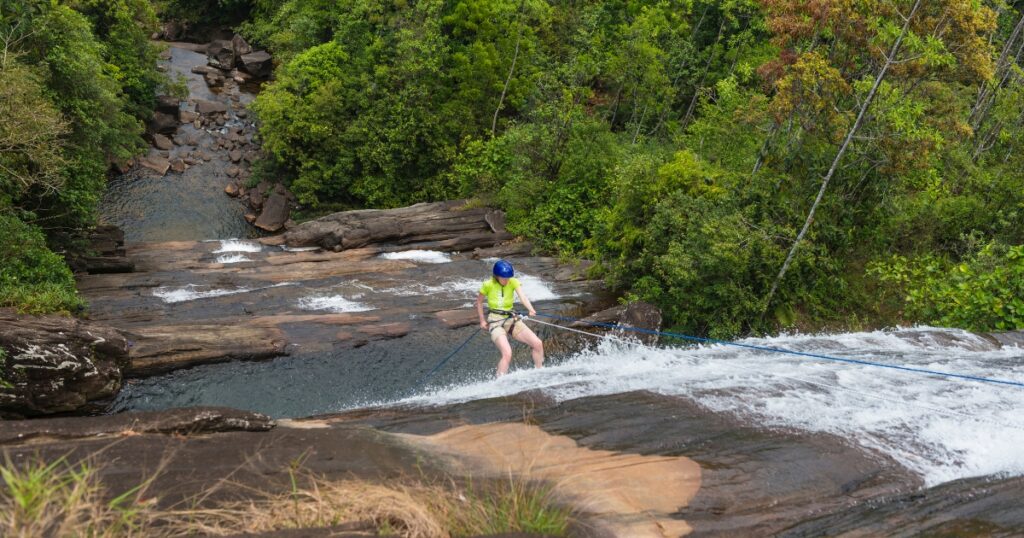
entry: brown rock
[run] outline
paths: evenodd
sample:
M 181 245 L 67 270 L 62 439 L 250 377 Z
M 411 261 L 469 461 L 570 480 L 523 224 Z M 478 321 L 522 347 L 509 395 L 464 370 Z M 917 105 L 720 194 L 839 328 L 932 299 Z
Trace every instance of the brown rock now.
M 179 121 L 184 124 L 193 123 L 198 117 L 197 113 L 192 111 L 184 110 L 179 111 Z
M 319 246 L 326 249 L 345 249 L 356 248 L 376 243 L 400 244 L 412 248 L 426 248 L 438 250 L 463 251 L 492 246 L 513 238 L 507 233 L 494 233 L 484 216 L 492 210 L 485 208 L 465 209 L 465 201 L 450 201 L 426 204 L 418 204 L 404 208 L 389 210 L 363 210 L 337 213 L 300 224 L 286 234 L 287 243 L 291 246 Z
M 214 40 L 207 46 L 207 54 L 209 64 L 220 69 L 229 70 L 235 66 L 235 53 L 233 49 L 231 41 L 223 40 Z
M 244 218 L 249 224 L 253 224 L 256 221 L 257 217 L 254 213 L 245 213 Z
M 224 190 L 227 195 L 231 197 L 235 197 L 239 196 L 239 189 L 240 187 L 238 183 L 233 181 L 226 186 Z
M 155 110 L 161 112 L 171 115 L 175 115 L 179 112 L 180 102 L 178 98 L 166 95 L 161 95 L 156 97 L 156 101 Z
M 149 121 L 148 126 L 149 131 L 153 133 L 159 133 L 170 134 L 174 133 L 178 126 L 178 122 L 176 116 L 161 112 L 154 112 L 152 119 Z
M 231 40 L 231 46 L 236 60 L 243 55 L 251 53 L 253 49 L 242 36 L 235 34 Z
M 173 142 L 167 137 L 163 135 L 158 133 L 153 135 L 153 145 L 157 148 L 163 150 L 171 150 L 174 146 Z
M 268 431 L 275 426 L 275 422 L 265 415 L 253 412 L 217 407 L 189 407 L 155 411 L 130 412 L 88 418 L 74 417 L 8 422 L 0 435 L 0 445 L 19 443 L 35 438 L 58 439 L 80 439 L 122 435 L 128 431 L 136 433 L 163 433 L 192 434 L 237 431 L 248 431 L 253 432 Z
M 111 328 L 69 317 L 55 316 L 19 316 L 9 309 L 0 309 L 0 345 L 7 358 L 0 366 L 2 377 L 10 382 L 11 387 L 0 387 L 0 414 L 31 416 L 78 410 L 90 402 L 113 397 L 121 388 L 122 370 L 129 365 L 128 342 L 120 333 Z
M 506 217 L 504 212 L 500 210 L 493 210 L 484 215 L 484 219 L 490 227 L 493 232 L 498 233 L 502 233 L 506 231 Z
M 153 154 L 140 159 L 139 164 L 158 173 L 160 175 L 164 175 L 170 167 L 170 163 L 167 157 L 157 154 Z
M 249 204 L 253 209 L 257 210 L 261 209 L 265 201 L 265 197 L 260 193 L 259 189 L 254 189 L 249 192 Z
M 228 175 L 228 177 L 234 178 L 238 176 L 240 172 L 240 168 L 236 166 L 230 166 L 226 171 L 226 175 Z
M 180 173 L 184 172 L 187 168 L 187 166 L 181 158 L 175 158 L 170 161 L 170 170 L 176 173 Z
M 288 220 L 290 213 L 290 209 L 286 197 L 276 190 L 269 198 L 264 205 L 263 209 L 254 226 L 270 232 L 276 232 L 283 228 L 284 222 Z
M 227 111 L 227 104 L 217 101 L 213 101 L 202 99 L 196 99 L 196 111 L 200 114 L 206 114 L 223 113 Z
M 260 50 L 240 56 L 241 69 L 257 78 L 267 78 L 273 73 L 273 64 L 271 55 L 265 51 Z
M 235 149 L 235 150 L 230 151 L 229 156 L 230 160 L 233 162 L 238 163 L 242 158 L 242 152 L 239 150 Z

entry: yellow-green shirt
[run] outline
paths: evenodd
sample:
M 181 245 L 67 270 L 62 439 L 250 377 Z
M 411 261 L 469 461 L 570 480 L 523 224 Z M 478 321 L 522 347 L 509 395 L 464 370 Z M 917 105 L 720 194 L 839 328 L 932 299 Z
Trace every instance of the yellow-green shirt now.
M 509 278 L 508 284 L 503 286 L 493 277 L 482 283 L 479 293 L 483 295 L 487 298 L 487 305 L 489 309 L 510 311 L 513 307 L 514 295 L 515 290 L 519 289 L 521 284 L 515 277 Z

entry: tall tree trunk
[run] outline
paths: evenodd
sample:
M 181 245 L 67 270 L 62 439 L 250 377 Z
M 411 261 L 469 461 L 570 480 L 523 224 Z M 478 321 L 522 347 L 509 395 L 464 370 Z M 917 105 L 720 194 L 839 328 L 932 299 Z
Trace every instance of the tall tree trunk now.
M 496 133 L 496 124 L 499 113 L 503 105 L 503 101 L 505 97 L 514 73 L 514 71 L 519 52 L 522 33 L 521 29 L 516 40 L 514 56 L 497 106 L 492 121 L 492 129 L 491 134 L 493 139 Z
M 765 300 L 762 318 L 769 308 L 780 283 L 784 277 L 802 241 L 814 219 L 815 213 L 850 143 L 861 125 L 865 115 L 872 102 L 874 97 L 890 66 L 895 60 L 903 39 L 908 31 L 910 23 L 919 7 L 921 0 L 916 0 L 911 11 L 905 21 L 900 34 L 892 47 L 867 96 L 862 104 L 854 124 L 848 132 L 823 180 L 818 193 L 809 211 L 802 228 L 795 240 Z
M 697 101 L 704 86 L 704 83 L 710 70 L 710 66 L 713 61 L 716 54 L 716 49 L 721 40 L 724 30 L 726 19 L 723 17 L 716 39 L 712 47 L 702 75 L 700 80 L 695 86 L 693 95 L 689 104 L 685 115 L 682 121 L 681 127 L 685 130 L 693 115 Z
M 977 129 L 981 125 L 994 98 L 995 91 L 1006 81 L 1005 75 L 1013 61 L 1008 61 L 1009 52 L 1024 29 L 1024 14 L 1004 44 L 996 64 L 995 78 L 999 81 L 991 85 L 987 83 L 982 84 L 975 104 L 971 112 L 970 117 L 972 128 Z

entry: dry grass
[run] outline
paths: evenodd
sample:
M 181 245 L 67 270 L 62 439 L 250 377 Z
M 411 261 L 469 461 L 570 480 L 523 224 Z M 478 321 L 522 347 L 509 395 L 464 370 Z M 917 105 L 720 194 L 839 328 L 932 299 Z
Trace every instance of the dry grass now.
M 4 487 L 0 492 L 0 536 L 32 538 L 43 536 L 66 537 L 98 537 L 143 536 L 147 514 L 154 503 L 145 496 L 151 480 L 111 499 L 100 482 L 96 466 L 86 461 L 72 464 L 62 457 L 50 463 L 35 459 L 22 466 L 13 465 L 8 459 L 0 469 Z
M 512 478 L 478 485 L 461 485 L 453 481 L 443 485 L 412 478 L 385 485 L 356 480 L 330 480 L 290 468 L 291 486 L 288 491 L 263 491 L 223 481 L 192 499 L 188 509 L 162 510 L 145 494 L 160 470 L 139 486 L 112 499 L 99 480 L 99 468 L 87 462 L 69 463 L 62 458 L 48 464 L 38 460 L 15 466 L 8 460 L 0 470 L 4 483 L 0 493 L 0 536 L 24 538 L 40 536 L 77 537 L 228 535 L 246 532 L 264 532 L 285 529 L 326 527 L 351 524 L 385 534 L 416 538 L 452 537 L 520 531 L 564 535 L 572 514 L 554 503 L 549 489 Z M 247 495 L 248 501 L 209 503 L 211 491 L 226 489 Z

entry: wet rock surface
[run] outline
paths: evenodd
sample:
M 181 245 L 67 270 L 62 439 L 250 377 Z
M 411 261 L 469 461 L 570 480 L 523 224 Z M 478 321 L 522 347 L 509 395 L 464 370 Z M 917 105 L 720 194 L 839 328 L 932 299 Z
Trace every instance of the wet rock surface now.
M 122 382 L 122 372 L 129 364 L 128 342 L 120 333 L 107 326 L 62 316 L 21 316 L 8 309 L 0 309 L 0 345 L 6 358 L 0 364 L 3 378 L 10 386 L 0 385 L 0 416 L 34 416 L 73 411 L 92 403 L 108 400 L 117 394 Z
M 384 431 L 429 435 L 470 424 L 507 422 L 536 424 L 548 434 L 565 435 L 588 449 L 649 455 L 684 456 L 700 464 L 700 488 L 689 502 L 680 502 L 675 516 L 693 528 L 693 536 L 727 536 L 918 535 L 927 531 L 957 531 L 949 535 L 964 536 L 1017 535 L 1024 530 L 1024 510 L 1014 503 L 1024 491 L 1023 479 L 971 479 L 926 489 L 919 478 L 884 456 L 863 452 L 840 437 L 756 428 L 726 416 L 712 414 L 685 400 L 642 392 L 633 392 L 556 402 L 533 393 L 429 409 L 381 409 L 318 417 L 327 422 L 338 421 L 369 425 Z
M 128 376 L 144 376 L 196 365 L 240 359 L 248 360 L 357 347 L 376 340 L 397 338 L 416 331 L 459 328 L 442 322 L 435 314 L 455 309 L 476 315 L 470 306 L 480 280 L 489 272 L 489 263 L 454 254 L 450 263 L 435 264 L 388 258 L 389 254 L 421 248 L 422 243 L 388 244 L 336 252 L 317 249 L 293 251 L 283 247 L 252 242 L 212 241 L 129 244 L 126 252 L 136 269 L 134 273 L 79 275 L 78 288 L 89 301 L 91 318 L 119 328 L 131 342 Z M 564 299 L 537 302 L 538 307 L 557 309 L 567 307 L 592 309 L 605 305 L 610 298 L 603 293 L 600 281 L 551 282 Z M 561 266 L 556 260 L 545 258 L 512 258 L 523 271 L 552 281 Z M 503 236 L 490 232 L 492 245 Z M 357 301 L 363 306 L 352 311 L 350 301 Z
M 341 212 L 300 224 L 286 233 L 283 241 L 293 247 L 316 246 L 335 251 L 361 247 L 369 244 L 380 243 L 408 244 L 419 243 L 424 248 L 433 248 L 462 251 L 492 247 L 513 237 L 502 229 L 495 231 L 488 220 L 493 220 L 495 211 L 489 208 L 468 208 L 465 200 L 431 203 L 424 203 L 394 210 L 364 210 Z
M 0 422 L 0 446 L 23 443 L 30 441 L 69 439 L 89 439 L 122 436 L 126 434 L 161 433 L 193 434 L 238 431 L 260 432 L 270 430 L 275 424 L 269 417 L 256 413 L 227 408 L 207 407 L 173 409 L 156 412 L 142 412 L 93 417 L 86 419 L 79 417 L 56 418 Z

